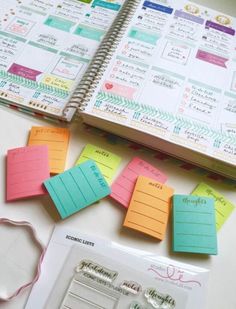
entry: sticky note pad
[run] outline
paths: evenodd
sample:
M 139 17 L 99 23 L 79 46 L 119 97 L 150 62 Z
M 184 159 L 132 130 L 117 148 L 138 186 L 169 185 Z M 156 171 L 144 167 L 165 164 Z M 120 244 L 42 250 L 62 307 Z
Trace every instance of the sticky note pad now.
M 175 195 L 173 198 L 173 250 L 176 252 L 182 252 L 197 253 L 213 255 L 217 255 L 217 247 L 216 226 L 215 219 L 214 200 L 210 198 L 204 197 L 200 197 L 188 195 Z
M 200 183 L 195 189 L 192 193 L 192 195 L 203 196 L 207 197 L 212 198 L 215 200 L 216 223 L 217 232 L 218 231 L 229 217 L 234 209 L 236 207 L 221 194 L 206 184 L 204 183 Z
M 62 219 L 63 219 L 71 215 L 92 204 L 110 194 L 110 189 L 106 181 L 100 171 L 95 162 L 91 160 L 89 160 L 63 173 L 53 177 L 44 182 L 44 184 L 52 199 Z
M 25 147 L 8 150 L 7 155 L 7 174 L 6 197 L 7 201 L 8 201 L 35 196 L 42 195 L 46 193 L 46 191 L 43 186 L 43 182 L 50 177 L 49 169 L 48 150 L 48 146 L 28 146 L 30 147 Z
M 152 165 L 137 157 L 134 157 L 130 162 L 125 168 L 113 184 L 111 188 L 112 192 L 110 196 L 117 201 L 122 205 L 127 208 L 128 208 L 133 192 L 138 176 L 145 176 L 162 183 L 165 183 L 167 179 L 167 176 L 156 168 L 152 166 Z
M 49 150 L 49 159 L 50 173 L 55 174 L 61 173 L 64 171 L 67 152 L 69 142 L 69 138 L 70 134 L 68 128 L 48 127 L 32 127 L 31 131 L 29 136 L 28 145 L 47 145 Z
M 77 165 L 84 162 L 89 159 L 95 161 L 100 170 L 108 183 L 110 184 L 112 181 L 114 175 L 121 161 L 120 157 L 108 151 L 90 144 L 87 144 L 85 147 L 76 163 L 76 165 Z
M 173 194 L 174 190 L 171 188 L 161 183 L 145 177 L 143 176 L 139 176 L 135 186 L 134 190 L 124 223 L 124 226 L 137 230 L 161 240 L 164 238 L 165 234 L 170 210 L 171 202 L 171 198 Z

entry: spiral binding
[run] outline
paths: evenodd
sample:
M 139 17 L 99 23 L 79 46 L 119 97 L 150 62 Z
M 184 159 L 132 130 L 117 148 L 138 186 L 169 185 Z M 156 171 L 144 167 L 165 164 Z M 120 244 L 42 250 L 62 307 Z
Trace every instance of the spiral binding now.
M 83 77 L 78 85 L 65 109 L 64 109 L 63 113 L 64 117 L 70 109 L 75 109 L 80 112 L 84 111 L 97 86 L 105 71 L 112 57 L 126 30 L 128 25 L 134 14 L 136 9 L 140 2 L 140 0 L 126 0 L 126 1 L 121 10 L 118 14 L 109 31 L 108 31 L 89 66 Z

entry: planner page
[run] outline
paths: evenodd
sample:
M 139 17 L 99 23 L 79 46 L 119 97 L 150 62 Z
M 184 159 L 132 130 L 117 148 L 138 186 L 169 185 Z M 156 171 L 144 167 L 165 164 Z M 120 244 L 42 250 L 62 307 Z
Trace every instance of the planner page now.
M 118 46 L 88 107 L 86 113 L 97 116 L 122 125 L 136 129 L 219 159 L 235 165 L 236 161 L 236 40 L 235 32 L 236 26 L 236 19 L 208 8 L 183 0 L 142 1 L 141 1 L 121 41 Z
M 65 115 L 61 115 L 71 94 L 80 80 L 99 45 L 125 0 L 20 0 L 0 0 L 0 101 L 14 103 L 27 109 L 37 111 L 60 118 L 64 116 L 70 121 L 73 111 Z

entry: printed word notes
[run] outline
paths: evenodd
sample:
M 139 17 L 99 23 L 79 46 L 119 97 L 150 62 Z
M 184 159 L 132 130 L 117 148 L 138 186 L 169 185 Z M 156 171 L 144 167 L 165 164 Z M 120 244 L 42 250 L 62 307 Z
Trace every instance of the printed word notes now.
M 106 181 L 94 161 L 89 160 L 75 167 L 44 182 L 44 184 L 52 199 L 62 219 L 67 217 L 96 202 L 102 198 L 110 194 L 110 189 Z
M 28 141 L 28 145 L 47 145 L 49 150 L 49 159 L 50 173 L 55 174 L 61 173 L 64 171 L 67 152 L 69 141 L 69 136 L 70 136 L 68 128 L 46 127 L 32 127 Z
M 235 208 L 235 206 L 230 202 L 222 195 L 206 184 L 204 183 L 200 183 L 195 189 L 192 193 L 192 195 L 210 197 L 208 198 L 212 198 L 216 201 L 215 202 L 216 226 L 217 230 L 218 231 L 229 217 Z
M 137 230 L 154 237 L 160 240 L 163 240 L 165 235 L 171 204 L 171 198 L 173 194 L 174 190 L 171 188 L 161 183 L 145 177 L 139 176 L 134 190 L 124 223 L 124 226 Z
M 87 144 L 85 147 L 76 163 L 76 165 L 84 162 L 87 160 L 94 160 L 101 171 L 106 180 L 109 184 L 111 183 L 114 175 L 121 161 L 120 157 L 108 151 L 90 144 Z
M 215 219 L 214 200 L 210 198 L 204 197 L 200 197 L 188 195 L 175 195 L 173 198 L 173 251 L 178 252 L 200 253 L 202 254 L 217 255 L 217 247 L 216 226 Z
M 122 205 L 127 208 L 128 208 L 133 192 L 138 176 L 143 176 L 151 178 L 162 183 L 165 183 L 167 179 L 166 175 L 148 163 L 141 159 L 135 156 L 125 168 L 116 180 L 112 185 L 112 192 L 110 196 L 117 201 Z
M 6 200 L 8 201 L 35 196 L 42 195 L 46 193 L 46 192 L 43 186 L 43 182 L 50 177 L 49 169 L 48 152 L 48 146 L 30 146 L 29 147 L 25 147 L 8 150 L 7 157 L 7 177 Z

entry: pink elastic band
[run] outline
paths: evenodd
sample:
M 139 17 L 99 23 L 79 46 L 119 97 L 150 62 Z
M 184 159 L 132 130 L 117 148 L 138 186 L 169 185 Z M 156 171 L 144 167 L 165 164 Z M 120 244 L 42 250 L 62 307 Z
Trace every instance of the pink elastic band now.
M 6 298 L 0 297 L 0 302 L 5 302 L 9 301 L 19 295 L 21 291 L 34 284 L 38 279 L 41 272 L 41 266 L 46 249 L 41 243 L 39 239 L 37 237 L 36 232 L 34 228 L 29 222 L 23 221 L 16 222 L 5 218 L 0 218 L 0 224 L 6 224 L 10 225 L 21 226 L 26 228 L 29 229 L 30 233 L 33 237 L 34 242 L 39 249 L 40 249 L 41 253 L 37 267 L 37 271 L 35 276 L 33 280 L 30 282 L 22 286 L 13 293 L 13 294 Z

